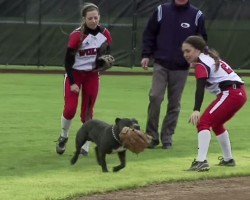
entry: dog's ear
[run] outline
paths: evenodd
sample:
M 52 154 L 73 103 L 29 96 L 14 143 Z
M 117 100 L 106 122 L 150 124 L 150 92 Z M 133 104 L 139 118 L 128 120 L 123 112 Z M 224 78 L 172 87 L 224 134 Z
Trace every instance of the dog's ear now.
M 139 124 L 138 123 L 138 120 L 137 120 L 134 118 L 130 119 L 135 123 Z
M 133 125 L 133 129 L 140 130 L 140 125 L 136 123 L 136 124 Z
M 122 118 L 116 118 L 115 120 L 115 124 L 118 124 L 121 119 Z

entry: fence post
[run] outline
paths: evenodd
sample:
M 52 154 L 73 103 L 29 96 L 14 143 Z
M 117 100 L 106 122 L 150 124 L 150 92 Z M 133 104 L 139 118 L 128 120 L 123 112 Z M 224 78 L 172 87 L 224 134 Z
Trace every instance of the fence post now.
M 136 46 L 137 47 L 136 41 L 137 33 L 137 0 L 133 0 L 133 11 L 132 26 L 132 36 L 131 41 L 132 43 L 131 48 L 132 46 L 131 53 L 131 66 L 132 68 L 135 64 Z

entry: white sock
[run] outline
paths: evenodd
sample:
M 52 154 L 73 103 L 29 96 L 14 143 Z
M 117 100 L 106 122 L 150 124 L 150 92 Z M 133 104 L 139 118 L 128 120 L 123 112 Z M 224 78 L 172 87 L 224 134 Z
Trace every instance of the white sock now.
M 229 135 L 227 129 L 225 132 L 217 136 L 217 138 L 220 144 L 222 152 L 223 152 L 223 159 L 226 161 L 228 161 L 233 158 L 232 153 L 230 140 Z
M 85 150 L 87 152 L 89 152 L 90 141 L 86 141 L 85 143 L 81 148 Z
M 68 138 L 69 132 L 70 127 L 72 120 L 69 120 L 65 119 L 63 115 L 61 117 L 61 132 L 62 130 L 61 135 L 63 137 Z
M 206 160 L 208 151 L 211 138 L 211 134 L 209 130 L 203 130 L 198 133 L 198 152 L 197 161 L 201 161 L 201 162 L 205 160 Z

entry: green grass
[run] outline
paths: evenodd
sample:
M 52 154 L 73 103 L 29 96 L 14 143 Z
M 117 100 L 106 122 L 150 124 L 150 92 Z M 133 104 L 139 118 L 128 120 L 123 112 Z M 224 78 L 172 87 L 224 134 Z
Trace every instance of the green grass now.
M 208 173 L 195 173 L 183 171 L 189 167 L 197 152 L 197 136 L 195 127 L 187 123 L 189 116 L 192 112 L 195 82 L 193 77 L 189 77 L 182 99 L 182 108 L 174 140 L 174 149 L 167 151 L 159 148 L 154 150 L 147 149 L 142 153 L 137 155 L 127 152 L 127 167 L 118 173 L 102 173 L 100 167 L 96 163 L 94 152 L 92 143 L 89 157 L 83 157 L 72 167 L 69 162 L 74 150 L 74 136 L 80 125 L 80 118 L 78 112 L 72 125 L 70 137 L 65 154 L 59 157 L 55 152 L 55 141 L 58 137 L 60 132 L 60 118 L 63 106 L 63 92 L 62 87 L 63 75 L 10 74 L 0 74 L 0 120 L 1 124 L 0 129 L 1 136 L 0 145 L 0 199 L 25 200 L 71 199 L 78 196 L 121 189 L 139 187 L 154 183 L 167 182 L 175 182 L 236 176 L 249 176 L 250 157 L 249 134 L 249 118 L 250 112 L 249 103 L 226 125 L 229 130 L 232 142 L 233 153 L 237 163 L 237 168 L 228 168 L 215 166 L 218 162 L 217 157 L 221 155 L 220 148 L 214 136 L 212 138 L 208 158 L 211 169 Z M 148 98 L 148 92 L 151 81 L 151 76 L 114 76 L 102 75 L 101 80 L 101 86 L 95 110 L 95 117 L 113 124 L 115 117 L 134 117 L 138 119 L 143 129 L 145 127 Z M 107 155 L 108 167 L 111 171 L 113 166 L 118 164 L 117 154 Z M 206 95 L 203 108 L 215 97 L 211 95 Z M 162 105 L 161 120 L 166 109 L 166 100 Z M 250 92 L 249 86 L 250 78 L 244 77 L 249 94 Z

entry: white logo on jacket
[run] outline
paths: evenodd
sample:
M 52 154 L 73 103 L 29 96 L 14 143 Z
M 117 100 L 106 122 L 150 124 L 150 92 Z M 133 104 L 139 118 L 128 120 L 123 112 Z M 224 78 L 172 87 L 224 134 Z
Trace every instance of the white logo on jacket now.
M 188 23 L 181 23 L 181 27 L 184 28 L 189 28 L 190 26 L 190 24 Z

